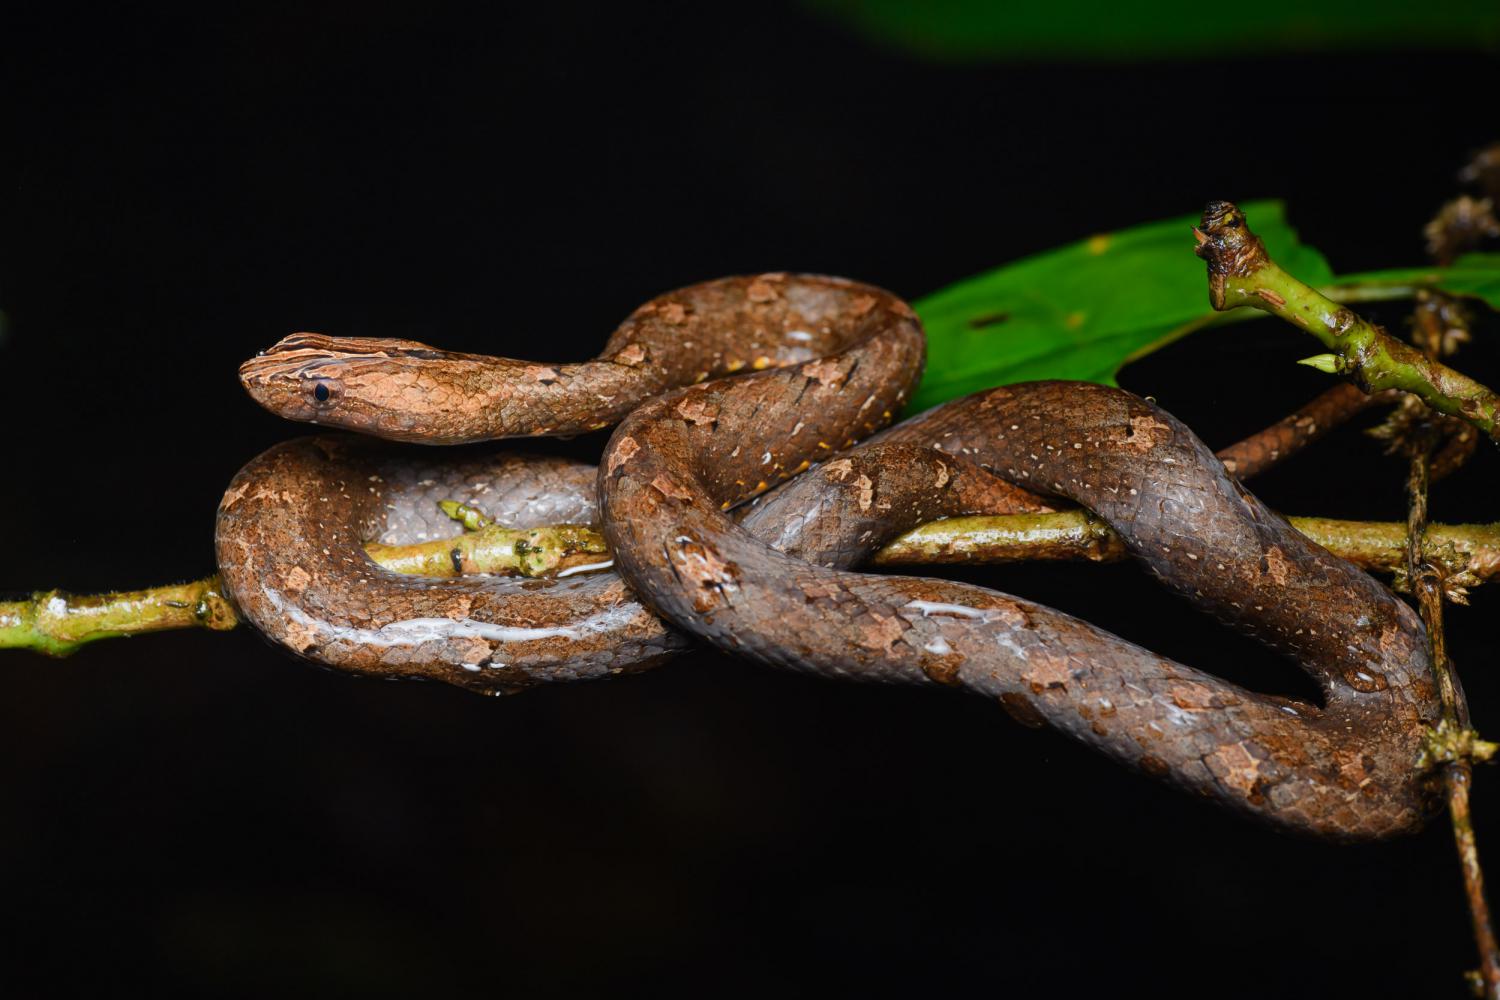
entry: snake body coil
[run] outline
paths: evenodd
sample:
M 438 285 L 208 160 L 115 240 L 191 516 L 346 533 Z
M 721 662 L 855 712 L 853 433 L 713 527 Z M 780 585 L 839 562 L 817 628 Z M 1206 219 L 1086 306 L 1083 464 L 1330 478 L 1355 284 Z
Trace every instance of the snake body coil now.
M 1006 386 L 942 407 L 844 452 L 898 410 L 922 364 L 921 332 L 907 306 L 883 292 L 835 279 L 767 275 L 698 285 L 648 303 L 611 340 L 602 369 L 447 356 L 424 346 L 293 337 L 243 370 L 253 395 L 285 415 L 403 438 L 452 441 L 499 434 L 568 433 L 627 413 L 598 467 L 599 513 L 621 573 L 526 582 L 471 577 L 438 581 L 388 575 L 366 559 L 361 543 L 444 532 L 433 499 L 464 499 L 513 525 L 592 518 L 586 467 L 496 459 L 468 465 L 414 460 L 350 438 L 319 438 L 276 447 L 240 472 L 221 505 L 217 542 L 221 571 L 234 598 L 261 630 L 305 656 L 366 673 L 435 677 L 490 691 L 637 669 L 688 642 L 635 601 L 635 596 L 677 628 L 741 655 L 826 676 L 960 686 L 997 699 L 1020 721 L 1056 727 L 1131 766 L 1282 827 L 1346 840 L 1385 836 L 1419 827 L 1428 812 L 1429 783 L 1416 766 L 1424 727 L 1439 716 L 1421 624 L 1410 609 L 1368 576 L 1307 541 L 1245 491 L 1194 435 L 1164 411 L 1123 391 L 1074 382 Z M 1018 509 L 1018 487 L 1080 503 L 1110 523 L 1151 571 L 1190 600 L 1296 658 L 1324 691 L 1321 705 L 1256 694 L 1147 651 L 1064 614 L 993 591 L 953 582 L 850 572 L 864 556 L 909 527 L 944 516 Z M 732 509 L 814 462 L 821 462 L 736 520 Z M 664 386 L 743 368 L 768 369 L 659 395 Z M 399 403 L 417 385 L 445 387 L 411 412 Z M 481 412 L 491 406 L 536 418 L 536 425 Z M 686 341 L 687 365 L 670 362 L 674 338 Z M 591 394 L 610 398 L 591 416 Z

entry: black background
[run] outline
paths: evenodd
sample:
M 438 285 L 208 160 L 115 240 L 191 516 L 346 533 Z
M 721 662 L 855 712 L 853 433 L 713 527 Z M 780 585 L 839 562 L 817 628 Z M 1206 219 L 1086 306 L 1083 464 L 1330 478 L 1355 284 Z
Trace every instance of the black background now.
M 671 287 L 727 273 L 784 268 L 847 274 L 914 297 L 1001 262 L 1110 228 L 1197 210 L 1208 198 L 1286 197 L 1304 236 L 1344 271 L 1421 261 L 1420 224 L 1450 194 L 1465 154 L 1495 137 L 1493 56 L 1400 53 L 1127 64 L 936 65 L 882 50 L 793 7 L 766 3 L 711 17 L 705 7 L 562 2 L 476 20 L 427 4 L 323 1 L 180 19 L 145 12 L 67 10 L 7 29 L 0 162 L 0 298 L 10 329 L 0 353 L 0 590 L 61 586 L 83 592 L 198 577 L 212 570 L 212 510 L 233 471 L 264 447 L 300 432 L 254 407 L 233 379 L 238 362 L 292 330 L 411 337 L 461 349 L 557 361 L 589 357 L 631 307 Z M 1396 843 L 1341 849 L 1265 832 L 1133 776 L 1051 734 L 1020 730 L 990 703 L 944 692 L 834 685 L 695 653 L 640 678 L 486 700 L 441 686 L 360 681 L 293 662 L 243 630 L 104 642 L 67 661 L 0 656 L 0 903 L 9 921 L 3 979 L 48 991 L 139 983 L 245 995 L 296 985 L 381 994 L 613 994 L 642 988 L 797 995 L 898 985 L 933 994 L 1366 995 L 1460 996 L 1473 951 L 1447 824 Z M 1297 333 L 1261 322 L 1186 342 L 1125 372 L 1126 387 L 1155 396 L 1218 447 L 1279 416 L 1327 384 L 1290 361 L 1317 349 Z M 1160 650 L 1270 690 L 1303 691 L 1295 670 L 1183 609 L 1130 566 L 993 569 L 966 577 L 1059 605 Z M 1399 519 L 1402 466 L 1349 430 L 1255 484 L 1279 510 Z M 1481 728 L 1493 727 L 1492 593 L 1452 613 L 1451 637 Z M 1440 519 L 1487 519 L 1496 457 L 1489 449 L 1434 497 Z M 1476 791 L 1481 840 L 1500 858 L 1500 790 L 1485 772 Z M 1500 369 L 1492 321 L 1459 365 L 1493 383 Z M 596 455 L 599 437 L 558 447 Z

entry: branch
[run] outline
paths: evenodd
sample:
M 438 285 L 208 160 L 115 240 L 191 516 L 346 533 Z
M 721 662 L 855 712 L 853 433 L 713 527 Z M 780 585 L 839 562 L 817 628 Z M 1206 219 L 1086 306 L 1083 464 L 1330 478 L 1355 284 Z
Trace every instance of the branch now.
M 1216 453 L 1229 472 L 1242 480 L 1251 478 L 1321 437 L 1329 431 L 1367 409 L 1383 404 L 1396 403 L 1403 397 L 1394 392 L 1366 394 L 1353 385 L 1341 384 L 1324 392 L 1290 415 L 1249 437 Z
M 976 565 L 1039 560 L 1079 560 L 1106 562 L 1122 559 L 1128 554 L 1120 538 L 1105 524 L 1082 509 L 1056 513 L 954 518 L 917 527 L 889 544 L 872 558 L 873 565 L 900 566 L 965 563 Z M 1324 548 L 1366 570 L 1406 576 L 1406 525 L 1395 522 L 1362 522 L 1313 517 L 1289 517 L 1291 526 Z M 1424 541 L 1424 559 L 1441 569 L 1450 598 L 1464 602 L 1465 590 L 1500 575 L 1500 524 L 1488 525 L 1430 525 Z
M 143 590 L 77 597 L 58 590 L 36 593 L 27 601 L 0 602 L 0 648 L 26 648 L 54 656 L 67 656 L 88 643 L 102 639 L 174 629 L 200 627 L 215 630 L 233 629 L 239 622 L 237 611 L 223 594 L 217 576 L 198 581 Z
M 1025 561 L 1118 561 L 1129 555 L 1121 539 L 1109 526 L 1086 511 L 1078 509 L 1052 513 L 959 517 L 928 523 L 903 534 L 879 551 L 870 562 L 877 566 L 917 566 L 943 564 L 985 565 Z M 545 536 L 553 528 L 519 532 L 485 527 L 457 538 L 408 546 L 365 546 L 375 561 L 390 571 L 449 577 L 465 572 L 542 575 L 553 570 L 522 565 L 511 550 L 511 538 L 518 534 Z M 1297 516 L 1289 522 L 1317 544 L 1367 570 L 1406 575 L 1406 525 L 1395 522 L 1364 522 Z M 1426 560 L 1442 570 L 1450 596 L 1463 601 L 1466 589 L 1500 575 L 1500 524 L 1490 525 L 1430 525 L 1424 551 Z M 572 564 L 575 571 L 607 567 L 611 560 L 602 536 L 580 526 L 558 526 L 586 547 L 588 564 Z M 448 553 L 462 546 L 464 570 L 458 572 Z
M 1204 211 L 1201 230 L 1195 230 L 1198 255 L 1208 262 L 1210 301 L 1216 311 L 1247 305 L 1276 315 L 1318 338 L 1332 352 L 1307 361 L 1321 370 L 1349 375 L 1366 392 L 1397 388 L 1415 394 L 1436 411 L 1463 419 L 1493 438 L 1500 438 L 1500 399 L 1491 389 L 1431 358 L 1334 302 L 1281 269 L 1268 256 L 1261 240 L 1249 229 L 1242 213 L 1230 202 L 1212 202 Z
M 193 627 L 227 630 L 238 624 L 237 612 L 220 588 L 217 576 L 194 582 L 136 591 L 77 596 L 57 590 L 38 593 L 26 601 L 0 602 L 0 648 L 21 648 L 63 657 L 98 639 Z M 953 518 L 920 526 L 894 540 L 872 558 L 872 565 L 890 567 L 964 563 L 978 565 L 1041 560 L 1118 561 L 1128 555 L 1122 541 L 1107 525 L 1082 509 L 1055 513 Z M 611 558 L 602 536 L 586 526 L 560 525 L 522 531 L 484 526 L 456 538 L 405 546 L 367 545 L 372 560 L 392 572 L 450 578 L 465 573 L 538 576 L 567 574 L 607 568 Z M 1500 524 L 1490 525 L 1429 525 L 1425 538 L 1425 560 L 1441 569 L 1448 596 L 1463 603 L 1467 589 L 1500 575 Z M 1367 570 L 1405 575 L 1405 526 L 1397 523 L 1363 522 L 1310 517 L 1289 519 L 1293 526 L 1326 549 Z
M 1480 965 L 1477 976 L 1472 975 L 1477 994 L 1490 1000 L 1500 1000 L 1500 957 L 1485 892 L 1470 804 L 1473 762 L 1491 759 L 1497 746 L 1479 739 L 1459 701 L 1458 684 L 1453 666 L 1447 654 L 1443 616 L 1443 572 L 1424 557 L 1431 526 L 1427 523 L 1430 457 L 1439 435 L 1432 421 L 1424 428 L 1414 428 L 1407 440 L 1411 455 L 1408 479 L 1407 572 L 1428 636 L 1430 657 L 1441 701 L 1441 718 L 1438 725 L 1430 729 L 1419 766 L 1440 767 L 1462 871 Z
M 467 533 L 456 537 L 403 546 L 368 543 L 364 548 L 374 561 L 392 572 L 433 577 L 450 577 L 473 573 L 534 576 L 608 567 L 612 561 L 604 538 L 585 525 L 561 524 L 529 529 L 512 529 L 496 526 L 478 509 L 452 501 L 440 501 L 443 511 L 463 525 Z

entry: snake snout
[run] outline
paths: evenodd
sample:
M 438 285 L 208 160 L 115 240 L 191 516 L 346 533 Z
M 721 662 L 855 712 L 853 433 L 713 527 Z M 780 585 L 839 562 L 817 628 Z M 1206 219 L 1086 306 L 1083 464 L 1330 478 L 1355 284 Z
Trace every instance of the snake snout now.
M 283 339 L 268 349 L 247 360 L 240 366 L 238 374 L 240 382 L 249 395 L 263 408 L 290 419 L 304 420 L 312 418 L 314 408 L 305 391 L 312 371 L 338 359 L 338 353 L 328 348 L 334 339 L 308 333 L 297 333 Z

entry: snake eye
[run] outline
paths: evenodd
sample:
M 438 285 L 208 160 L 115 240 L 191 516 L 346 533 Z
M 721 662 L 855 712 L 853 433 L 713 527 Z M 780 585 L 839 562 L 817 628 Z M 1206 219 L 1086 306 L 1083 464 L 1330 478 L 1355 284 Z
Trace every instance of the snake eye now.
M 329 403 L 339 396 L 340 386 L 336 379 L 320 378 L 308 382 L 308 390 L 313 399 L 317 404 L 322 405 Z

